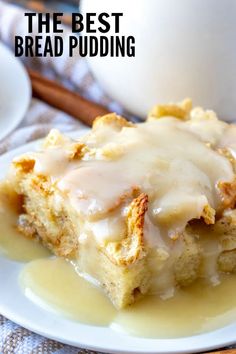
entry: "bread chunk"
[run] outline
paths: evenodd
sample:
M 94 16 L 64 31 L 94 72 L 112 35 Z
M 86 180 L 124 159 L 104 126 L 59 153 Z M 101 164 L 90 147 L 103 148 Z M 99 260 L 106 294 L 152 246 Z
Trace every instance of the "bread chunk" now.
M 192 103 L 188 99 L 178 104 L 159 105 L 152 110 L 147 121 L 139 124 L 130 123 L 125 118 L 112 114 L 97 118 L 90 133 L 76 140 L 72 140 L 56 130 L 52 130 L 39 151 L 25 154 L 13 160 L 9 176 L 9 180 L 12 187 L 21 198 L 22 204 L 18 224 L 19 230 L 29 238 L 37 238 L 57 256 L 70 259 L 80 272 L 95 278 L 117 308 L 124 308 L 146 294 L 154 292 L 164 297 L 177 287 L 188 286 L 202 276 L 210 282 L 223 272 L 236 272 L 236 209 L 235 162 L 232 141 L 232 126 L 220 121 L 213 112 L 198 108 L 192 109 Z M 230 142 L 225 138 L 230 135 Z

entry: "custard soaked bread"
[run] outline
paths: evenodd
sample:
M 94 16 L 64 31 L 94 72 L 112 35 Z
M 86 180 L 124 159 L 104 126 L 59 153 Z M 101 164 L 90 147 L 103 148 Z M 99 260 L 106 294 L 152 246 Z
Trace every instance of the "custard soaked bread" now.
M 147 293 L 156 293 L 165 298 L 174 295 L 176 286 L 187 286 L 202 276 L 214 284 L 220 282 L 220 272 L 233 272 L 236 268 L 236 188 L 235 167 L 236 145 L 236 127 L 218 120 L 214 112 L 192 107 L 189 99 L 177 104 L 157 106 L 151 111 L 146 123 L 133 124 L 114 114 L 110 114 L 96 119 L 91 132 L 77 140 L 71 140 L 54 129 L 47 137 L 40 151 L 26 154 L 15 159 L 12 164 L 9 178 L 16 192 L 23 197 L 23 212 L 19 217 L 19 228 L 26 237 L 38 238 L 57 255 L 71 260 L 79 272 L 95 279 L 110 297 L 116 307 L 121 308 L 133 303 L 139 297 Z

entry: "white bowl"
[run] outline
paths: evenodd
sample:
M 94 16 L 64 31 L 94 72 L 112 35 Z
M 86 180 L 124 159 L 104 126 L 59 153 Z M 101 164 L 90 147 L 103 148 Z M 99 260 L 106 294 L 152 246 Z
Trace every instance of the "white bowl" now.
M 93 72 L 104 88 L 107 93 L 120 102 L 130 111 L 141 116 L 145 116 L 150 107 L 158 102 L 178 101 L 186 97 L 192 97 L 195 104 L 216 110 L 222 119 L 232 120 L 236 118 L 236 47 L 235 43 L 236 23 L 236 0 L 230 0 L 225 1 L 219 0 L 128 0 L 111 1 L 107 0 L 83 0 L 82 5 L 82 11 L 95 13 L 108 12 L 123 12 L 125 16 L 121 18 L 121 34 L 136 36 L 136 58 L 129 58 L 93 57 L 88 60 Z M 104 35 L 115 35 L 110 32 Z

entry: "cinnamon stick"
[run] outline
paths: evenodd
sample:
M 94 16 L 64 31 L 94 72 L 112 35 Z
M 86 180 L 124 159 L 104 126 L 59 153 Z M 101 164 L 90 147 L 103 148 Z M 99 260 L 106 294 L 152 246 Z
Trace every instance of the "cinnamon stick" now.
M 29 69 L 28 71 L 31 81 L 32 85 L 33 97 L 37 98 L 43 101 L 51 106 L 68 114 L 79 120 L 90 127 L 97 116 L 105 115 L 110 112 L 106 108 L 98 104 L 89 101 L 80 96 L 79 94 L 67 89 L 58 83 L 54 81 L 48 79 L 42 76 L 38 73 L 34 71 Z
M 236 349 L 229 349 L 227 350 L 222 350 L 211 352 L 205 352 L 202 354 L 236 354 Z

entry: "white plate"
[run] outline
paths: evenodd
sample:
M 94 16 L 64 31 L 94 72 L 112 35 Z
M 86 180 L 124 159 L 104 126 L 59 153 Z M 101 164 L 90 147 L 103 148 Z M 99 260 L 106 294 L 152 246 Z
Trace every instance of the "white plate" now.
M 0 41 L 0 139 L 4 138 L 8 134 L 20 123 L 24 116 L 26 112 L 30 102 L 31 98 L 31 85 L 26 71 L 20 61 L 16 59 L 9 49 L 7 49 Z
M 18 282 L 18 276 L 23 266 L 23 264 L 9 260 L 0 256 L 0 282 L 1 286 L 0 297 L 0 313 L 11 320 L 26 328 L 44 336 L 64 343 L 84 348 L 111 353 L 163 353 L 188 353 L 208 350 L 231 344 L 236 341 L 236 322 L 233 324 L 212 332 L 190 337 L 175 339 L 152 339 L 132 337 L 115 331 L 107 327 L 99 327 L 87 325 L 64 318 L 61 315 L 46 311 L 29 300 L 22 292 Z M 4 178 L 6 172 L 10 162 L 14 157 L 20 154 L 37 148 L 39 142 L 34 142 L 10 152 L 0 157 L 0 179 Z M 73 133 L 78 136 L 85 132 Z M 195 321 L 192 317 L 188 321 Z

